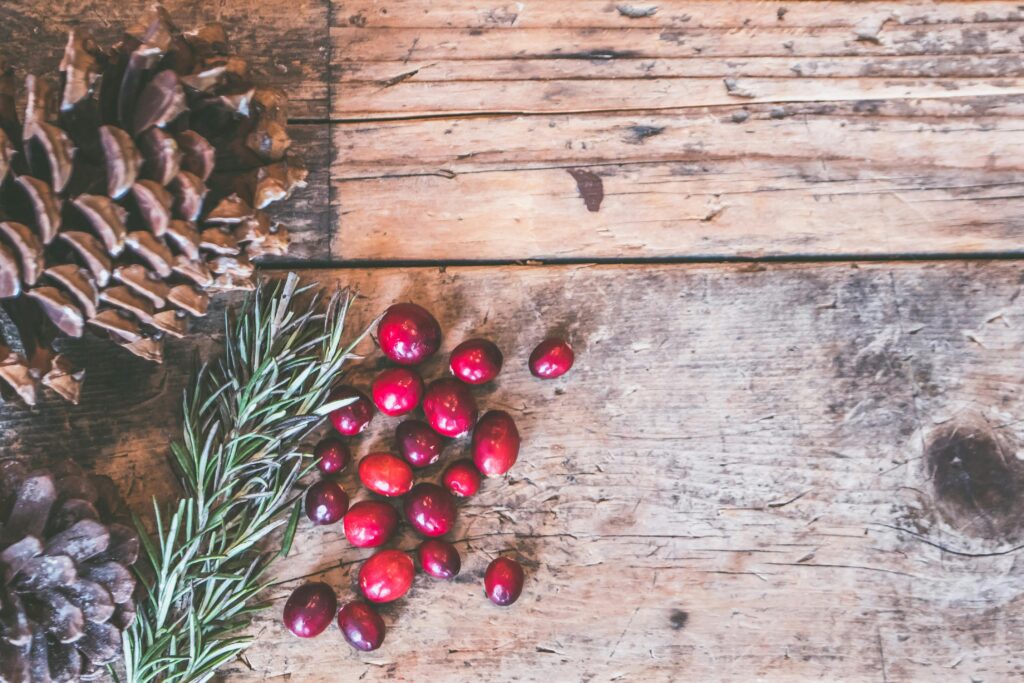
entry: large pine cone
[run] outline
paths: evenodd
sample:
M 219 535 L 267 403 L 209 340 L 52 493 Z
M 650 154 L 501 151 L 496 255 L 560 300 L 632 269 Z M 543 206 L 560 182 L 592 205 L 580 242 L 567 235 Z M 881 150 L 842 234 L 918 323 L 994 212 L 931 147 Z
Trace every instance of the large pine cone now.
M 187 314 L 203 316 L 209 303 L 205 291 L 250 288 L 255 256 L 285 253 L 288 234 L 261 210 L 305 184 L 306 169 L 288 153 L 286 98 L 277 90 L 253 87 L 245 61 L 229 53 L 224 29 L 217 23 L 186 34 L 176 31 L 164 9 L 156 7 L 139 28 L 127 32 L 119 44 L 103 50 L 79 30 L 70 34 L 56 85 L 31 75 L 27 76 L 23 123 L 17 113 L 18 94 L 13 71 L 0 60 L 0 303 L 0 375 L 28 404 L 35 404 L 39 382 L 76 403 L 83 374 L 53 350 L 52 341 L 62 335 L 80 337 L 89 328 L 140 356 L 160 362 L 164 335 L 181 336 L 187 331 Z
M 85 680 L 101 676 L 105 665 L 117 660 L 121 652 L 121 633 L 134 619 L 132 596 L 136 584 L 130 568 L 139 554 L 139 538 L 124 518 L 124 507 L 110 479 L 86 473 L 69 461 L 49 471 L 26 472 L 18 462 L 0 462 L 0 683 L 32 683 Z

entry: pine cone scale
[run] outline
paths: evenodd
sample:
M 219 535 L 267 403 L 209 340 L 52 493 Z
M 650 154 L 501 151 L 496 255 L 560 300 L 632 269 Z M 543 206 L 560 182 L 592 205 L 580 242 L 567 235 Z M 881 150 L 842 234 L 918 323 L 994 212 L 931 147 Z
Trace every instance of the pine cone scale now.
M 16 466 L 0 466 L 0 569 L 0 681 L 23 683 L 84 680 L 101 675 L 105 666 L 120 655 L 121 631 L 129 626 L 135 611 L 131 603 L 136 583 L 129 567 L 138 557 L 139 538 L 132 528 L 117 520 L 125 511 L 110 480 L 88 474 L 70 463 L 49 471 L 26 473 Z M 28 515 L 36 515 L 32 535 L 25 535 Z
M 252 288 L 253 258 L 286 251 L 288 231 L 273 224 L 263 209 L 305 185 L 306 169 L 290 152 L 285 96 L 278 91 L 254 85 L 247 63 L 229 52 L 224 27 L 212 24 L 184 34 L 173 25 L 166 11 L 158 7 L 111 48 L 99 46 L 81 29 L 69 33 L 56 84 L 29 74 L 25 80 L 27 108 L 19 118 L 13 71 L 0 63 L 0 303 L 13 321 L 17 340 L 5 333 L 0 378 L 28 402 L 35 402 L 39 383 L 76 402 L 83 374 L 55 355 L 54 341 L 91 330 L 142 357 L 160 362 L 164 337 L 185 335 L 188 326 L 179 313 L 205 315 L 208 291 Z

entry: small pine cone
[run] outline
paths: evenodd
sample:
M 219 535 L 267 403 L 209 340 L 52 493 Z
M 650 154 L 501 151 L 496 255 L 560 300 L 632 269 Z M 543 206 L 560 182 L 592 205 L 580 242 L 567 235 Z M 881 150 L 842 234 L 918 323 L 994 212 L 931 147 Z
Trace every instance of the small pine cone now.
M 122 633 L 134 620 L 133 594 L 136 583 L 131 568 L 139 554 L 140 538 L 126 520 L 125 508 L 111 479 L 85 473 L 70 461 L 46 471 L 27 471 L 16 461 L 0 462 L 0 657 L 0 683 L 33 683 L 90 680 L 102 676 L 105 666 L 120 658 Z
M 57 84 L 30 74 L 25 81 L 25 110 L 19 118 L 14 70 L 0 63 L 0 378 L 28 403 L 35 404 L 40 383 L 77 403 L 83 375 L 53 350 L 53 341 L 62 336 L 79 337 L 89 329 L 142 357 L 160 362 L 164 337 L 185 335 L 189 316 L 205 315 L 209 292 L 252 288 L 253 258 L 286 252 L 288 233 L 263 211 L 305 185 L 306 169 L 290 152 L 284 93 L 252 84 L 247 63 L 229 52 L 224 28 L 215 23 L 187 33 L 179 32 L 159 5 L 116 45 L 103 49 L 77 29 L 69 35 Z

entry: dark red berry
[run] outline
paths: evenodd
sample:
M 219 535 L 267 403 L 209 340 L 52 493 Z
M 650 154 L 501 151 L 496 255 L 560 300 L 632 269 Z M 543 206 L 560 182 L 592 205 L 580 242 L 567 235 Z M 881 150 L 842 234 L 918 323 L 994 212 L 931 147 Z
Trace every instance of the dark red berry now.
M 413 483 L 413 473 L 409 465 L 403 460 L 392 454 L 379 452 L 367 455 L 359 463 L 358 471 L 360 479 L 367 488 L 376 493 L 386 496 L 400 496 L 410 491 Z
M 296 588 L 286 602 L 283 617 L 285 626 L 295 635 L 302 638 L 315 637 L 324 631 L 334 618 L 337 610 L 337 598 L 332 588 L 324 582 L 311 582 Z
M 517 561 L 507 557 L 498 557 L 490 563 L 485 572 L 485 591 L 489 599 L 496 605 L 505 606 L 512 604 L 518 599 L 522 591 L 524 580 L 524 573 L 522 567 Z
M 392 537 L 397 528 L 399 520 L 398 514 L 394 507 L 382 501 L 372 500 L 364 500 L 353 505 L 344 517 L 343 525 L 346 537 L 353 546 L 360 547 L 376 547 L 384 544 Z
M 396 550 L 382 550 L 367 560 L 360 569 L 359 576 L 360 588 L 367 599 L 373 602 L 381 603 L 393 601 L 403 596 L 411 586 L 415 572 L 413 560 L 406 553 Z
M 423 401 L 423 411 L 430 426 L 441 435 L 455 438 L 465 433 L 472 427 L 478 414 L 475 401 L 468 387 L 454 378 L 443 378 L 432 383 L 427 387 Z
M 425 536 L 432 537 L 440 536 L 448 532 L 454 524 L 456 513 L 456 506 L 453 498 L 445 489 L 435 484 L 425 482 L 416 485 L 405 497 L 403 506 L 407 521 L 418 531 Z
M 342 519 L 348 509 L 349 500 L 347 495 L 339 483 L 329 480 L 322 480 L 310 486 L 305 497 L 305 510 L 308 517 L 314 524 L 321 525 L 332 524 Z
M 314 454 L 319 470 L 325 474 L 334 474 L 344 470 L 351 458 L 350 450 L 340 439 L 333 437 L 327 437 L 320 441 L 314 449 Z
M 388 308 L 378 325 L 378 342 L 384 354 L 394 362 L 404 365 L 417 365 L 438 350 L 441 340 L 441 329 L 435 318 L 423 308 L 413 303 L 399 303 Z
M 454 495 L 460 497 L 468 497 L 474 495 L 479 489 L 482 477 L 471 459 L 461 459 L 449 465 L 442 477 L 443 485 Z
M 452 352 L 450 358 L 450 369 L 455 376 L 464 382 L 475 385 L 487 383 L 495 378 L 500 372 L 503 362 L 503 355 L 496 345 L 492 341 L 477 338 L 468 340 L 458 345 Z
M 552 379 L 562 376 L 572 367 L 574 360 L 574 354 L 572 348 L 566 340 L 558 338 L 549 338 L 540 343 L 531 354 L 529 364 L 532 374 L 540 379 Z
M 376 377 L 371 386 L 371 392 L 374 403 L 380 411 L 389 416 L 396 416 L 410 412 L 418 406 L 423 394 L 423 382 L 414 370 L 403 367 L 386 369 Z
M 509 414 L 503 411 L 489 411 L 480 419 L 474 430 L 472 443 L 473 461 L 480 473 L 486 476 L 500 476 L 507 472 L 517 460 L 520 446 L 520 437 L 514 421 Z
M 346 604 L 338 613 L 338 625 L 346 641 L 357 650 L 366 651 L 372 651 L 378 649 L 383 642 L 386 631 L 384 621 L 376 611 L 365 602 L 358 601 Z
M 329 396 L 328 402 L 345 399 L 356 398 L 354 402 L 330 412 L 329 417 L 334 427 L 340 435 L 353 436 L 362 432 L 369 423 L 374 413 L 373 403 L 362 393 L 350 386 L 342 386 L 334 389 Z
M 445 444 L 444 439 L 423 422 L 418 420 L 408 420 L 401 423 L 396 430 L 396 447 L 398 451 L 413 467 L 422 468 L 438 462 Z
M 424 572 L 430 576 L 441 579 L 450 579 L 457 575 L 461 568 L 461 559 L 457 550 L 453 545 L 445 541 L 437 539 L 429 539 L 420 544 L 417 551 L 420 564 Z

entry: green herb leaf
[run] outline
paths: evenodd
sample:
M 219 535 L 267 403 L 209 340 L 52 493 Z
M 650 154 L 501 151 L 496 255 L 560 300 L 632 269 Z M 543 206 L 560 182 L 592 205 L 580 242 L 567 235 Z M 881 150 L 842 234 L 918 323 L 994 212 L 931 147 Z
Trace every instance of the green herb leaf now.
M 143 520 L 135 519 L 145 551 L 136 566 L 145 590 L 136 605 L 137 617 L 122 639 L 127 683 L 190 683 L 211 680 L 217 668 L 239 657 L 253 640 L 243 633 L 256 611 L 266 606 L 255 600 L 268 585 L 262 577 L 273 560 L 289 553 L 301 515 L 301 497 L 294 495 L 300 479 L 311 470 L 309 455 L 302 452 L 300 442 L 322 422 L 325 414 L 343 402 L 326 403 L 340 368 L 352 357 L 353 348 L 370 330 L 363 331 L 350 344 L 343 344 L 345 318 L 353 297 L 347 293 L 335 295 L 322 307 L 312 286 L 301 287 L 294 272 L 281 284 L 260 286 L 237 313 L 226 314 L 225 350 L 219 362 L 199 368 L 183 397 L 183 436 L 172 447 L 172 459 L 184 497 L 169 511 L 154 505 L 155 536 L 147 534 Z M 279 549 L 271 548 L 271 533 L 285 525 Z

